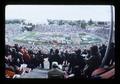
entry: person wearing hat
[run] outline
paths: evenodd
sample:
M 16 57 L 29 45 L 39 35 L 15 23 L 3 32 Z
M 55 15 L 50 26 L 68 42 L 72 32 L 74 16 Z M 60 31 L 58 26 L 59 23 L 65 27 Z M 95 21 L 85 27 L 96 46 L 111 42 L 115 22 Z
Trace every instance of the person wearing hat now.
M 52 68 L 48 73 L 48 78 L 65 78 L 65 72 L 60 69 L 58 63 L 59 62 L 53 62 L 52 64 Z

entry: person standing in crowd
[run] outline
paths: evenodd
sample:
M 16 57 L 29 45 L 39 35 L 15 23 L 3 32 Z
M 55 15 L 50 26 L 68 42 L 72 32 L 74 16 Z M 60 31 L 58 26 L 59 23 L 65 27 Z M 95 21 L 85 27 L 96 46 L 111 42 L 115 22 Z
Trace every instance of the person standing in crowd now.
M 19 48 L 18 44 L 15 44 L 14 47 L 18 53 L 19 50 Z
M 105 46 L 104 44 L 100 47 L 99 51 L 100 49 L 101 58 L 102 60 L 104 56 L 106 51 L 107 46 Z
M 90 51 L 91 50 L 87 49 L 87 54 L 88 52 L 87 58 L 91 57 L 90 56 Z
M 99 54 L 98 48 L 95 44 L 94 46 L 90 47 L 90 56 L 86 62 L 87 62 L 88 67 L 85 71 L 85 75 L 89 78 L 91 77 L 91 73 L 100 66 L 102 60 L 101 59 L 100 52 Z
M 53 61 L 59 62 L 57 63 L 62 65 L 61 62 L 61 58 L 59 54 L 59 50 L 57 49 L 56 48 L 55 53 L 53 57 Z
M 12 54 L 13 62 L 15 65 L 20 66 L 21 63 L 22 65 L 23 61 L 22 56 L 18 51 L 17 53 L 16 49 L 12 49 Z
M 11 53 L 11 50 L 9 45 L 5 45 L 5 55 L 8 55 L 8 53 Z
M 28 65 L 29 68 L 30 66 L 30 62 L 31 58 L 26 48 L 24 47 L 23 49 L 23 46 L 20 50 L 20 51 L 23 55 L 23 57 L 24 63 Z
M 75 54 L 74 62 L 73 73 L 75 75 L 74 78 L 83 78 L 82 75 L 83 70 L 86 64 L 84 59 L 81 55 L 81 49 L 78 49 Z
M 68 60 L 69 54 L 67 50 L 65 52 L 65 65 L 69 64 L 68 63 Z
M 74 64 L 74 60 L 75 54 L 73 53 L 72 52 L 69 56 L 69 60 L 68 60 L 70 64 L 69 64 L 67 73 L 70 74 L 74 72 L 72 72 L 73 70 Z
M 28 52 L 31 58 L 30 63 L 30 68 L 32 69 L 36 67 L 36 62 L 35 64 L 36 59 L 35 61 L 35 56 L 32 50 L 30 49 L 28 49 Z
M 62 65 L 65 59 L 65 56 L 63 50 L 60 55 L 61 59 L 61 63 Z
M 53 68 L 52 67 L 52 65 L 54 53 L 53 49 L 50 49 L 50 52 L 48 56 L 49 65 L 49 69 Z
M 38 67 L 39 65 L 40 64 L 41 64 L 41 68 L 44 68 L 44 58 L 41 52 L 41 50 L 39 50 L 37 54 L 36 59 L 38 63 Z

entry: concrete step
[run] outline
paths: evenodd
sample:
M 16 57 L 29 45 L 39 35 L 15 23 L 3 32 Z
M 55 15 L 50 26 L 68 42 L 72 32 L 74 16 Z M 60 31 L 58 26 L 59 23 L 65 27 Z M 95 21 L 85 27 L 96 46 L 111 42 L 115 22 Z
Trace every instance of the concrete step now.
M 34 69 L 30 72 L 29 73 L 25 73 L 23 76 L 22 74 L 20 78 L 48 78 L 48 74 L 47 76 L 48 70 L 43 70 L 45 69 L 41 70 L 36 68 L 37 69 Z

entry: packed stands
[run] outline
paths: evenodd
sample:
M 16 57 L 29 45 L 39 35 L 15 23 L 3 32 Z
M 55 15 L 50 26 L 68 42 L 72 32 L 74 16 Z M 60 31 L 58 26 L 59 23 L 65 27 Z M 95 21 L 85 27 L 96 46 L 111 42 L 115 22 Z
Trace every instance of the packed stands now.
M 60 69 L 67 73 L 66 78 L 75 78 L 86 79 L 86 78 L 90 79 L 94 79 L 98 78 L 101 79 L 105 79 L 114 78 L 115 72 L 115 67 L 114 69 L 115 63 L 114 56 L 111 56 L 107 63 L 106 64 L 107 68 L 104 67 L 100 68 L 99 68 L 101 64 L 102 60 L 104 57 L 106 48 L 107 46 L 103 44 L 102 46 L 92 45 L 88 50 L 88 48 L 83 50 L 79 49 L 75 50 L 71 53 L 66 50 L 64 50 L 60 52 L 59 51 L 58 49 L 50 49 L 50 52 L 48 53 L 43 53 L 43 51 L 42 49 L 35 52 L 31 49 L 25 49 L 27 48 L 23 46 L 19 46 L 19 44 L 15 44 L 14 46 L 9 45 L 5 45 L 6 52 L 5 53 L 5 77 L 8 78 L 15 78 L 19 77 L 25 73 L 28 73 L 32 70 L 40 65 L 41 65 L 41 68 L 44 68 L 44 64 L 43 63 L 45 58 L 48 58 L 49 64 L 50 62 L 49 69 L 53 68 L 52 67 L 52 62 L 56 61 L 56 62 L 63 67 Z M 112 46 L 111 49 L 114 49 L 115 46 Z M 75 74 L 72 76 L 70 75 Z M 110 50 L 113 51 L 115 50 Z M 108 52 L 111 53 L 113 52 Z M 114 55 L 113 53 L 112 55 Z

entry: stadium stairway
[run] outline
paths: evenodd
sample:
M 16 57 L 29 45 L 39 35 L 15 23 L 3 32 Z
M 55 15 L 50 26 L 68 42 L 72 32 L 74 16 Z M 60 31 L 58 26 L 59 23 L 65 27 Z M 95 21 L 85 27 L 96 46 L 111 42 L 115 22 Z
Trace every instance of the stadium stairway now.
M 20 78 L 40 78 L 40 79 L 44 78 L 48 78 L 47 72 L 49 71 L 47 70 L 42 70 L 41 68 L 41 70 L 37 68 L 35 69 L 34 69 L 30 72 L 29 73 L 25 73 L 25 74 L 20 76 Z
M 44 61 L 44 69 L 41 69 L 40 66 L 34 69 L 30 72 L 29 73 L 25 73 L 19 77 L 22 78 L 48 78 L 47 72 L 48 74 L 49 65 L 48 58 L 45 58 Z

